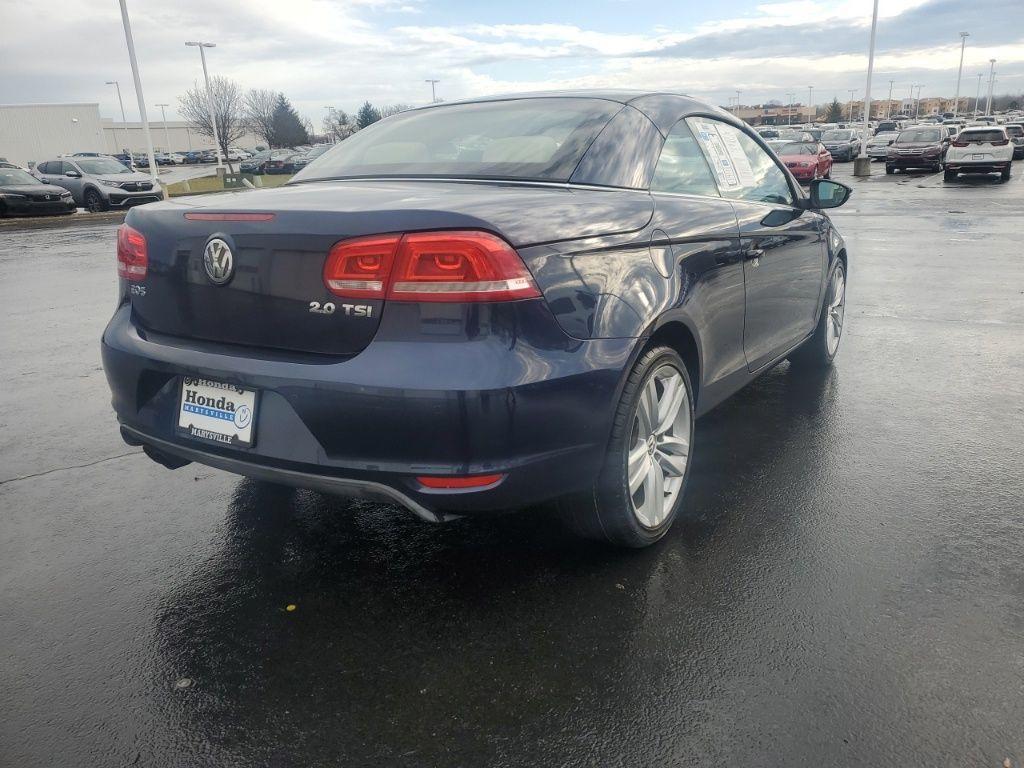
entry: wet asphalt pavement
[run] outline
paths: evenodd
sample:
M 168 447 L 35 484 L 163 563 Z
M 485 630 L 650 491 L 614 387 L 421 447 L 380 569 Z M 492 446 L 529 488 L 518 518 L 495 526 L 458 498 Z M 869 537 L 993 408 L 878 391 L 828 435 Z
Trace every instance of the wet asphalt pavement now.
M 387 506 L 282 490 L 195 465 L 170 473 L 119 440 L 99 360 L 98 337 L 115 303 L 114 225 L 0 231 L 0 299 L 4 308 L 0 381 L 0 765 L 7 766 L 898 766 L 993 766 L 1024 761 L 1024 334 L 1024 164 L 1008 185 L 988 180 L 946 185 L 936 176 L 873 177 L 836 216 L 852 257 L 845 336 L 835 370 L 818 378 L 800 378 L 783 364 L 700 421 L 685 516 L 658 547 L 625 553 L 574 541 L 543 508 L 493 520 L 429 526 Z

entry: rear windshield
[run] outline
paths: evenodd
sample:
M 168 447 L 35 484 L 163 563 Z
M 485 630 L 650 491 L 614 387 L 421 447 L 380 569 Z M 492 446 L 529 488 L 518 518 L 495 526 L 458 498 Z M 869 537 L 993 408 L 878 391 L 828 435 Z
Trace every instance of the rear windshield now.
M 915 130 L 908 130 L 901 133 L 895 143 L 933 142 L 938 142 L 940 139 L 940 131 L 933 129 L 919 129 Z
M 777 149 L 777 155 L 814 155 L 818 154 L 817 144 L 808 143 L 798 143 L 797 142 L 784 144 Z
M 961 132 L 957 138 L 959 142 L 983 143 L 987 143 L 1006 140 L 1003 130 L 994 129 L 992 130 L 966 130 Z
M 296 181 L 367 176 L 411 176 L 568 181 L 590 144 L 623 105 L 605 100 L 572 98 L 535 98 L 444 106 L 401 113 L 358 132 L 312 162 L 292 180 Z
M 822 141 L 836 141 L 847 140 L 851 138 L 852 132 L 848 130 L 831 130 L 824 133 L 821 138 Z

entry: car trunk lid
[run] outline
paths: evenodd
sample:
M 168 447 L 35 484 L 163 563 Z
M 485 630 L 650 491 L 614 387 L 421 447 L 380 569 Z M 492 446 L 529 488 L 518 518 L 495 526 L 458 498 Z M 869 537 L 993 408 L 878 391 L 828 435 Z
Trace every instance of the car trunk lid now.
M 515 247 L 637 230 L 649 222 L 654 204 L 645 192 L 584 189 L 552 185 L 490 184 L 421 181 L 357 182 L 313 182 L 272 190 L 212 196 L 149 205 L 129 212 L 127 224 L 143 233 L 147 242 L 148 266 L 145 280 L 130 294 L 134 314 L 141 330 L 184 338 L 300 352 L 339 355 L 356 355 L 373 339 L 385 305 L 382 300 L 336 298 L 324 285 L 323 270 L 330 248 L 341 240 L 375 234 L 446 229 L 481 229 L 500 235 Z M 224 249 L 230 250 L 230 268 L 221 262 Z M 204 258 L 209 243 L 217 239 L 211 258 Z

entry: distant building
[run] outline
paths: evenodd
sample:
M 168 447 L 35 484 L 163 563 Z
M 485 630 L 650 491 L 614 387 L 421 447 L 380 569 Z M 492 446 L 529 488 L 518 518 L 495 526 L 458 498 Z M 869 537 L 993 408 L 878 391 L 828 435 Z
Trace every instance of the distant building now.
M 790 105 L 763 105 L 731 107 L 727 111 L 751 125 L 777 125 L 800 124 L 813 121 L 813 108 L 798 103 Z
M 115 154 L 127 149 L 134 153 L 145 153 L 145 140 L 141 122 L 116 122 L 108 118 L 101 118 L 98 103 L 71 103 L 67 104 L 22 104 L 0 105 L 0 156 L 24 166 L 50 157 L 79 152 L 98 152 Z M 191 130 L 185 122 L 168 121 L 165 132 L 163 121 L 150 119 L 150 131 L 155 151 L 180 152 L 215 148 L 212 140 Z M 235 143 L 249 149 L 263 143 L 254 136 L 245 135 Z

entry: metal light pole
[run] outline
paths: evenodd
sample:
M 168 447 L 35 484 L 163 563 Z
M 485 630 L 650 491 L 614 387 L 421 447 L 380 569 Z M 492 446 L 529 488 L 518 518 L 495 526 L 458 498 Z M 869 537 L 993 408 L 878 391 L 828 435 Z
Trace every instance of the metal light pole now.
M 854 108 L 854 96 L 857 89 L 848 89 L 848 93 L 850 94 L 849 121 L 852 123 L 853 122 Z
M 155 186 L 158 186 L 158 174 L 153 149 L 152 139 L 149 127 L 147 112 L 145 106 L 143 93 L 130 22 L 126 5 L 126 0 L 120 0 L 120 8 L 132 72 L 137 101 L 145 140 L 150 170 L 150 174 Z
M 795 96 L 795 92 L 788 92 L 787 94 L 789 101 L 787 112 L 787 125 L 792 125 L 793 109 L 793 104 Z
M 914 119 L 917 120 L 919 116 L 920 104 L 920 96 L 922 85 L 917 85 L 916 87 L 918 92 L 915 106 Z
M 323 108 L 328 111 L 328 119 L 332 118 L 335 112 L 335 108 L 332 106 L 324 106 Z M 333 129 L 333 122 L 332 124 L 331 135 L 332 143 L 337 143 L 337 137 Z
M 986 110 L 985 115 L 992 115 L 992 104 L 995 72 L 994 71 L 995 58 L 990 59 L 990 69 L 988 93 Z
M 974 111 L 974 117 L 977 118 L 978 117 L 980 98 L 980 93 L 981 85 L 983 77 L 983 73 L 978 73 L 978 80 Z
M 863 132 L 860 143 L 860 150 L 854 164 L 854 174 L 858 176 L 870 176 L 871 172 L 870 159 L 867 155 L 867 145 L 869 130 L 872 78 L 878 11 L 878 0 L 874 0 L 869 49 L 868 63 L 863 112 Z
M 436 84 L 441 81 L 437 79 L 428 79 L 424 81 L 432 86 L 431 87 L 432 99 L 431 103 L 437 103 L 436 92 Z
M 889 83 L 890 86 L 886 109 L 886 119 L 889 119 L 891 116 L 891 109 L 892 93 L 894 82 L 894 80 L 890 80 Z
M 166 146 L 166 151 L 169 155 L 171 151 L 170 146 L 169 132 L 166 119 L 165 108 L 171 105 L 168 104 L 163 103 L 154 105 L 161 108 L 162 120 L 164 129 Z
M 122 118 L 122 125 L 125 135 L 125 147 L 122 148 L 128 153 L 129 159 L 129 166 L 133 165 L 130 147 L 129 144 L 129 136 L 126 121 L 125 113 L 119 87 L 119 82 L 115 80 L 113 81 L 106 81 L 106 84 L 110 85 L 111 84 L 115 85 Z M 116 138 L 116 129 L 114 132 Z
M 810 121 L 811 123 L 815 122 L 816 115 L 816 111 L 814 108 L 813 98 L 813 94 L 814 86 L 808 86 L 809 94 L 808 106 L 810 113 Z
M 953 112 L 955 118 L 958 114 L 959 110 L 959 100 L 963 63 L 966 40 L 969 35 L 969 32 L 960 32 L 962 42 L 955 95 Z
M 197 41 L 189 41 L 184 44 L 191 47 L 198 47 L 200 52 L 207 96 L 208 106 L 213 134 L 218 173 L 222 172 L 223 166 L 221 155 L 221 151 L 216 123 L 216 114 L 214 108 L 214 102 L 210 86 L 205 56 L 205 49 L 216 47 L 216 43 L 212 43 Z

